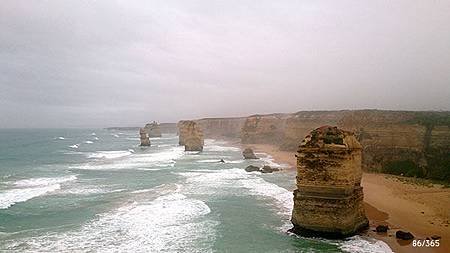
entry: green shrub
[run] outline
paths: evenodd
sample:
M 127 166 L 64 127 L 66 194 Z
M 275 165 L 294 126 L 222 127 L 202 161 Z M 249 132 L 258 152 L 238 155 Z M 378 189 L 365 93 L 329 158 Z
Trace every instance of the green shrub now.
M 410 160 L 402 160 L 400 161 L 391 161 L 386 163 L 383 167 L 383 172 L 385 173 L 397 175 L 402 175 L 410 177 L 422 177 L 426 176 L 424 175 L 422 170 L 417 164 Z

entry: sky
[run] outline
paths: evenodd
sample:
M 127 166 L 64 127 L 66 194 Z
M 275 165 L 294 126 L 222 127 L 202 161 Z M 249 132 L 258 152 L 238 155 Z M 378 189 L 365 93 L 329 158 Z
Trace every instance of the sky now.
M 245 116 L 258 113 L 293 112 L 304 110 L 366 109 L 417 110 L 450 110 L 450 0 L 412 0 L 334 1 L 310 0 L 296 1 L 234 0 L 220 1 L 206 0 L 174 1 L 52 0 L 2 0 L 0 7 L 0 128 L 17 128 L 139 126 L 150 121 L 175 122 L 181 119 L 212 117 Z

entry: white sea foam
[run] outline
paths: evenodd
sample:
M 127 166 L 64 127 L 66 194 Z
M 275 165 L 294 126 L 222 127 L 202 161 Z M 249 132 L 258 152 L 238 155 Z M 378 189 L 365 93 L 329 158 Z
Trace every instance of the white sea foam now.
M 52 192 L 61 188 L 61 184 L 65 182 L 76 180 L 77 176 L 73 175 L 71 176 L 55 178 L 34 178 L 21 180 L 14 182 L 8 183 L 16 188 L 6 190 L 1 192 L 0 193 L 0 209 L 6 209 L 17 203 L 24 202 L 33 198 Z
M 220 162 L 220 159 L 206 159 L 204 160 L 199 160 L 196 162 L 201 163 L 216 163 Z
M 56 139 L 62 140 L 65 140 L 65 138 L 61 136 Z
M 103 159 L 113 159 L 131 155 L 133 153 L 128 150 L 126 151 L 99 151 L 88 155 L 88 158 Z
M 38 251 L 49 252 L 73 251 L 78 252 L 90 251 L 99 252 L 211 252 L 215 237 L 215 229 L 217 222 L 206 218 L 211 209 L 202 201 L 188 198 L 180 193 L 172 193 L 158 198 L 149 202 L 140 203 L 134 202 L 109 213 L 102 214 L 96 219 L 88 223 L 78 230 L 64 233 L 53 233 L 22 240 L 17 240 L 6 245 L 0 246 L 0 249 L 11 250 L 18 250 L 32 252 Z
M 77 149 L 78 149 L 80 144 L 75 144 L 68 147 L 72 148 Z
M 171 166 L 171 167 L 175 164 L 177 159 L 183 156 L 184 152 L 182 147 L 175 147 L 168 150 L 163 151 L 155 153 L 134 153 L 130 150 L 126 151 L 119 151 L 122 153 L 107 153 L 99 152 L 95 153 L 88 156 L 90 158 L 108 158 L 106 159 L 117 158 L 110 162 L 94 163 L 83 164 L 78 166 L 73 166 L 69 168 L 76 169 L 103 170 L 109 170 L 132 169 L 145 170 L 149 168 L 152 169 L 157 169 L 153 167 L 164 167 Z M 110 150 L 105 152 L 111 152 Z
M 21 189 L 13 189 L 0 192 L 0 209 L 6 209 L 17 203 L 24 202 L 31 199 L 59 189 L 60 189 L 60 185 L 58 184 L 54 184 L 56 185 L 50 185 L 42 187 L 37 187 Z
M 95 140 L 99 140 L 99 138 L 97 137 L 92 138 Z
M 239 152 L 240 150 L 239 148 L 230 146 L 211 145 L 210 145 L 205 145 L 204 147 L 204 151 L 219 152 L 228 152 L 232 151 Z
M 393 252 L 389 246 L 385 243 L 383 241 L 377 240 L 376 239 L 364 236 L 360 236 L 356 235 L 358 236 L 354 236 L 343 242 L 339 242 L 337 243 L 342 250 L 346 252 L 355 253 L 391 253 Z
M 21 187 L 29 187 L 42 186 L 46 186 L 58 184 L 70 181 L 73 181 L 77 179 L 77 175 L 70 175 L 70 176 L 51 178 L 52 177 L 33 178 L 21 180 L 14 182 L 14 186 Z
M 94 132 L 90 134 L 93 136 L 96 136 L 96 133 Z
M 88 140 L 83 143 L 89 144 L 92 144 L 93 142 Z
M 110 134 L 114 137 L 118 138 L 121 137 L 117 134 Z
M 275 200 L 277 204 L 277 207 L 281 208 L 279 212 L 287 217 L 290 215 L 293 206 L 292 193 L 288 190 L 266 181 L 256 173 L 247 173 L 244 169 L 234 168 L 233 169 L 219 170 L 198 170 L 191 172 L 178 173 L 181 175 L 187 177 L 187 182 L 189 185 L 189 189 L 195 191 L 195 193 L 199 193 L 214 194 L 218 191 L 230 192 L 227 188 L 243 188 L 248 190 L 247 194 L 258 196 L 261 196 Z

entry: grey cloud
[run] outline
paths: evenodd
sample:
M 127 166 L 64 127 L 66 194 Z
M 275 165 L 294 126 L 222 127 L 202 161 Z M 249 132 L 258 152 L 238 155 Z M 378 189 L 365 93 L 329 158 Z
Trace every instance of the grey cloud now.
M 1 2 L 0 19 L 0 127 L 80 127 L 120 125 L 138 125 L 150 120 L 175 121 L 180 119 L 214 116 L 237 116 L 257 113 L 286 112 L 315 109 L 347 109 L 370 108 L 418 110 L 450 110 L 450 1 L 376 1 L 363 3 L 359 1 L 118 1 L 43 1 L 6 0 Z

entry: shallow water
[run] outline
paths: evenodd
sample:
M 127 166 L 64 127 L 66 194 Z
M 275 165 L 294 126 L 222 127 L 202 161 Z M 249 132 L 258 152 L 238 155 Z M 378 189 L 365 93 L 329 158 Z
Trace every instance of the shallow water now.
M 299 238 L 285 233 L 290 226 L 289 220 L 292 206 L 292 192 L 295 176 L 292 172 L 261 174 L 256 172 L 248 173 L 243 170 L 247 165 L 277 164 L 267 155 L 263 154 L 263 159 L 256 161 L 243 161 L 241 155 L 241 150 L 223 141 L 206 140 L 203 153 L 185 153 L 178 145 L 178 136 L 170 135 L 151 139 L 152 147 L 141 149 L 137 132 L 96 129 L 87 130 L 65 129 L 48 129 L 43 130 L 0 130 L 0 251 L 15 252 L 344 252 L 384 252 L 388 250 L 384 244 L 367 238 L 355 237 L 345 241 L 335 241 Z M 220 158 L 226 163 L 219 163 Z

